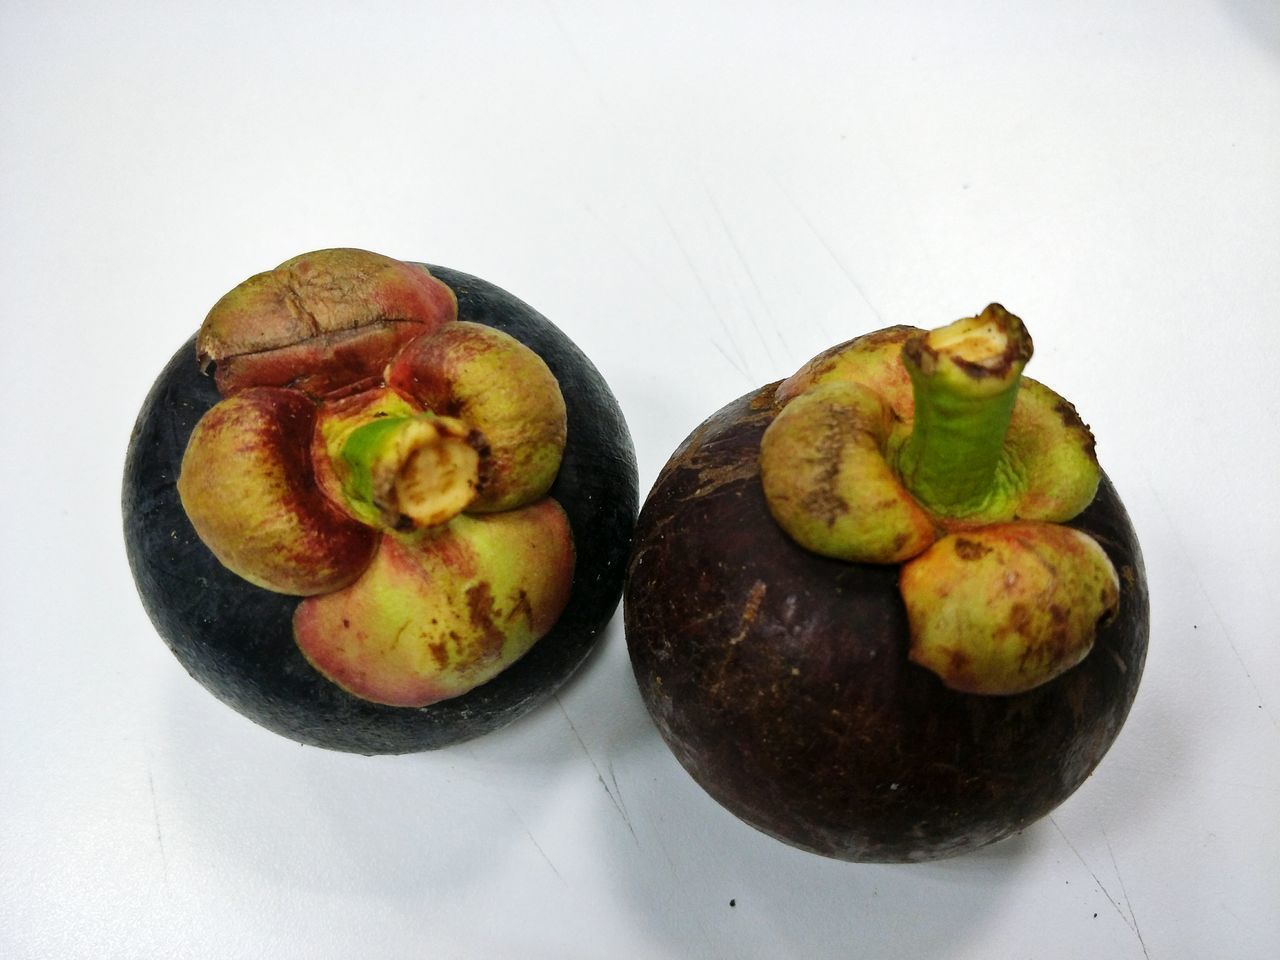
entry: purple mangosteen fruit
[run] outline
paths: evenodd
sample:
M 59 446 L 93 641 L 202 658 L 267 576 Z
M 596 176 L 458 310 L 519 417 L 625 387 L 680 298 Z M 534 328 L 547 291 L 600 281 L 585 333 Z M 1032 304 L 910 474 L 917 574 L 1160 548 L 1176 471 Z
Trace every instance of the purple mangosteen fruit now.
M 129 445 L 123 495 L 126 547 L 142 600 L 158 631 L 188 671 L 221 699 L 263 726 L 303 743 L 361 753 L 397 753 L 441 747 L 486 733 L 515 719 L 549 696 L 582 662 L 617 606 L 638 500 L 635 460 L 625 421 L 603 378 L 568 338 L 535 310 L 491 284 L 452 270 L 398 261 L 362 250 L 334 249 L 304 254 L 238 285 L 214 306 L 195 337 L 171 359 L 144 403 Z
M 671 457 L 641 511 L 625 590 L 627 643 L 640 690 L 659 731 L 682 765 L 711 796 L 748 824 L 799 848 L 853 861 L 920 861 L 959 854 L 1007 837 L 1053 810 L 1086 780 L 1118 734 L 1136 695 L 1148 640 L 1148 600 L 1140 548 L 1121 501 L 1096 461 L 1093 436 L 1067 400 L 1022 374 L 1033 348 L 1020 319 L 993 303 L 980 314 L 931 331 L 899 326 L 862 336 L 822 353 L 789 378 L 742 397 L 703 422 Z

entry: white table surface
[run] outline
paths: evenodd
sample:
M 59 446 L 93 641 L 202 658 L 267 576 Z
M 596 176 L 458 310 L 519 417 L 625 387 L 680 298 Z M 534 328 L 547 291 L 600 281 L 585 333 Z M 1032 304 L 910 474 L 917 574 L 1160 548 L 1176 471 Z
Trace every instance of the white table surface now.
M 1280 8 L 1268 0 L 819 3 L 705 2 L 59 3 L 13 0 L 0 6 L 0 393 L 3 416 L 0 589 L 0 958 L 1122 958 L 1273 958 L 1280 955 L 1280 492 Z M 120 530 L 120 472 L 132 421 L 152 378 L 226 288 L 294 254 L 342 244 L 446 264 L 490 279 L 538 307 L 573 337 L 609 379 L 630 420 L 645 493 L 670 451 L 707 414 L 833 343 L 892 322 L 936 326 L 999 300 L 1026 320 L 1038 344 L 1030 372 L 1076 402 L 1143 541 L 1152 597 L 1152 641 L 1144 682 L 1126 728 L 1093 777 L 1049 818 L 978 855 L 917 867 L 849 865 L 793 850 L 742 825 L 700 791 L 657 738 L 631 677 L 619 615 L 587 665 L 556 698 L 502 733 L 437 753 L 370 759 L 297 746 L 240 718 L 191 681 L 151 629 L 128 575 Z

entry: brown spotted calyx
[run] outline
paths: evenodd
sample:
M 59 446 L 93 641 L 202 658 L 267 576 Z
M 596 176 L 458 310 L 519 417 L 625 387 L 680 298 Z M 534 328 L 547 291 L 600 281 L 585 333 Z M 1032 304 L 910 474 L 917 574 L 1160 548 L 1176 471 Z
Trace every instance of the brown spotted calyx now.
M 939 675 L 950 688 L 972 693 L 1012 694 L 1029 690 L 1078 664 L 1091 650 L 1097 623 L 1115 612 L 1119 600 L 1120 580 L 1102 548 L 1089 535 L 1059 524 L 1025 522 L 994 525 L 945 536 L 902 569 L 900 584 L 911 629 L 910 659 Z
M 1091 650 L 1098 621 L 1114 612 L 1118 593 L 1114 569 L 1096 542 L 1058 525 L 1078 515 L 1092 501 L 1100 479 L 1092 435 L 1066 400 L 1021 373 L 1032 354 L 1032 341 L 1020 319 L 994 303 L 979 314 L 929 332 L 898 326 L 850 341 L 815 358 L 777 389 L 778 412 L 761 441 L 760 472 L 769 510 L 780 526 L 801 546 L 828 557 L 853 562 L 903 565 L 899 585 L 910 616 L 911 658 L 959 691 L 990 694 L 1015 694 L 1047 682 L 1078 663 Z
M 178 485 L 182 503 L 199 537 L 228 569 L 264 589 L 305 597 L 294 616 L 294 638 L 314 668 L 350 693 L 378 703 L 416 707 L 459 695 L 499 674 L 552 628 L 568 600 L 575 566 L 572 537 L 562 508 L 546 495 L 559 470 L 566 437 L 566 410 L 557 381 L 540 357 L 504 332 L 456 319 L 456 295 L 424 268 L 365 251 L 341 249 L 304 254 L 241 284 L 217 302 L 197 336 L 198 363 L 213 364 L 222 400 L 204 415 L 189 440 Z

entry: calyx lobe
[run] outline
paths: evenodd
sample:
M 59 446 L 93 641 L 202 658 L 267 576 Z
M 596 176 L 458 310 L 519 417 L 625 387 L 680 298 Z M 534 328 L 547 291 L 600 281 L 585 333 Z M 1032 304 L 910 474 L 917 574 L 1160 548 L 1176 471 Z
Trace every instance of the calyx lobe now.
M 559 470 L 566 439 L 566 407 L 554 374 L 532 349 L 491 327 L 457 321 L 455 294 L 425 269 L 361 250 L 337 249 L 304 254 L 237 286 L 214 306 L 196 338 L 199 362 L 215 364 L 221 399 L 200 419 L 188 443 L 178 487 L 183 506 L 202 540 L 228 569 L 267 590 L 305 597 L 294 620 L 295 639 L 317 670 L 356 696 L 391 705 L 420 706 L 460 694 L 496 675 L 551 629 L 569 597 L 575 565 L 572 534 L 561 506 L 546 496 Z
M 956 688 L 977 693 L 1015 693 L 1052 679 L 1089 652 L 1097 619 L 1115 606 L 1115 574 L 1105 554 L 1086 536 L 1056 525 L 1072 519 L 1092 501 L 1100 479 L 1091 434 L 1065 399 L 1021 374 L 1032 353 L 1032 341 L 1020 319 L 994 303 L 979 314 L 932 331 L 899 326 L 858 338 L 817 356 L 777 389 L 778 410 L 761 443 L 760 470 L 769 511 L 791 538 L 805 548 L 835 559 L 869 563 L 905 563 L 900 587 L 911 611 L 912 658 Z M 1035 573 L 1052 567 L 1052 580 L 1030 591 Z
M 315 251 L 290 259 L 274 269 L 249 278 L 222 297 L 209 312 L 197 336 L 197 360 L 204 367 L 216 362 L 220 390 L 226 395 L 249 386 L 301 385 L 317 396 L 375 375 L 405 342 L 456 318 L 457 300 L 451 289 L 430 275 L 427 269 L 364 250 L 340 248 Z

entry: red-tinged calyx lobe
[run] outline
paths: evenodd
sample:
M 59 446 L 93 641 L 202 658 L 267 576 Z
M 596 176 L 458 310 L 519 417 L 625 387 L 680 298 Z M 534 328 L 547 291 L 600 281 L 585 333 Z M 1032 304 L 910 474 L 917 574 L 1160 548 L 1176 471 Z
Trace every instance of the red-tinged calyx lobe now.
M 457 695 L 497 675 L 550 629 L 569 598 L 574 566 L 572 537 L 562 508 L 546 496 L 558 471 L 566 434 L 565 406 L 557 381 L 540 357 L 511 337 L 487 327 L 457 321 L 455 294 L 423 269 L 361 250 L 335 249 L 306 254 L 245 282 L 218 301 L 196 338 L 200 363 L 214 363 L 222 399 L 204 415 L 189 440 L 178 488 L 198 535 L 229 570 L 268 590 L 308 597 L 295 616 L 295 639 L 318 670 L 358 696 L 392 705 L 419 706 Z
M 316 485 L 309 448 L 316 406 L 298 391 L 254 387 L 218 403 L 196 424 L 184 455 L 177 487 L 183 506 L 200 538 L 227 568 L 254 584 L 283 594 L 308 595 L 327 592 L 348 584 L 360 574 L 372 556 L 377 539 L 376 531 L 342 513 Z
M 376 381 L 385 365 L 406 342 L 457 318 L 457 302 L 453 291 L 423 268 L 367 251 L 341 248 L 316 251 L 296 257 L 265 273 L 249 278 L 220 299 L 206 318 L 197 337 L 197 355 L 201 365 L 216 364 L 219 389 L 225 397 L 250 386 L 294 386 L 318 397 Z
M 558 472 L 566 437 L 566 408 L 556 379 L 539 356 L 505 333 L 486 326 L 459 321 L 413 341 L 398 354 L 387 370 L 387 385 L 421 407 L 443 417 L 453 417 L 468 425 L 484 439 L 477 497 L 468 508 L 473 512 L 501 511 L 533 501 L 548 492 Z
M 1091 651 L 1098 622 L 1115 613 L 1119 598 L 1119 578 L 1102 548 L 1088 535 L 1059 524 L 1021 522 L 995 525 L 946 536 L 903 567 L 899 581 L 911 629 L 910 659 L 938 675 L 947 686 L 966 693 L 1013 694 L 1033 689 L 1075 666 Z
M 318 671 L 357 697 L 393 706 L 418 707 L 460 695 L 487 681 L 520 658 L 553 626 L 570 597 L 575 556 L 567 519 L 556 501 L 545 497 L 530 506 L 502 513 L 457 517 L 448 524 L 416 536 L 385 535 L 373 562 L 356 582 L 344 590 L 303 601 L 294 615 L 294 631 L 300 649 Z
M 928 595 L 920 586 L 939 569 L 935 557 L 948 555 L 948 543 L 997 524 L 1033 530 L 1032 541 L 1049 543 L 1032 556 L 1056 556 L 1063 579 L 1054 589 L 1065 597 L 1109 563 L 1099 547 L 1084 560 L 1041 528 L 1072 519 L 1093 500 L 1100 478 L 1091 434 L 1067 400 L 1021 374 L 1032 353 L 1032 341 L 1020 319 L 994 303 L 979 314 L 932 331 L 898 326 L 858 338 L 818 355 L 776 389 L 779 411 L 762 440 L 760 470 L 770 512 L 786 532 L 802 546 L 829 557 L 857 562 L 922 564 L 909 581 L 919 599 Z M 999 657 L 980 657 L 968 649 L 969 678 L 952 686 L 981 693 L 1017 693 L 1033 675 L 1043 682 L 1074 663 L 1071 651 L 1088 653 L 1098 616 L 1069 616 L 1060 622 L 1033 617 L 1000 634 L 1021 658 L 1022 674 L 1001 666 Z M 939 671 L 938 656 L 913 655 L 913 660 Z M 996 563 L 959 568 L 976 579 Z M 957 622 L 959 608 L 952 602 L 940 616 L 949 623 Z M 929 623 L 936 638 L 938 620 L 912 617 L 913 639 L 919 624 Z
M 385 321 L 353 330 L 316 336 L 300 343 L 261 352 L 227 357 L 217 362 L 214 376 L 220 395 L 229 396 L 250 386 L 277 386 L 294 388 L 316 397 L 334 398 L 357 393 L 380 384 L 385 365 L 404 345 L 422 334 L 425 325 L 417 322 Z

